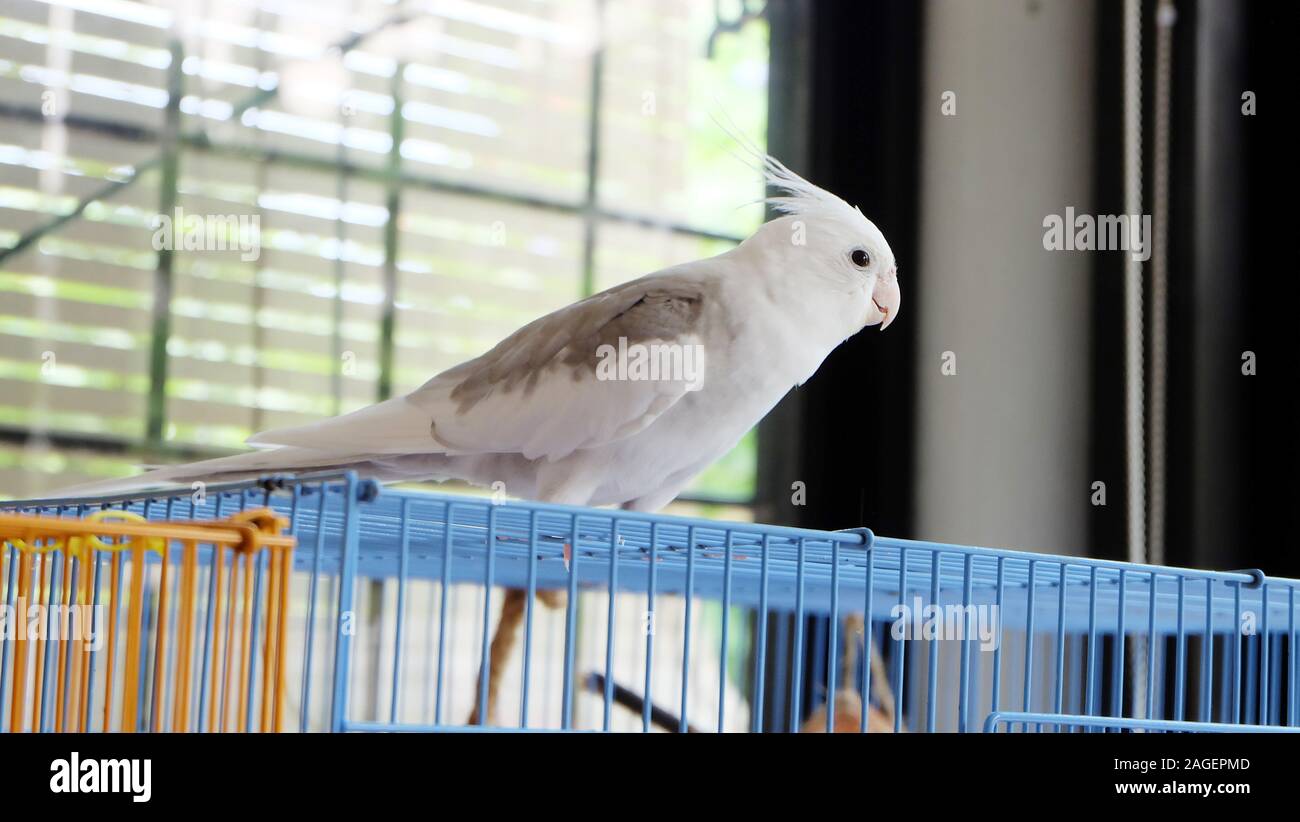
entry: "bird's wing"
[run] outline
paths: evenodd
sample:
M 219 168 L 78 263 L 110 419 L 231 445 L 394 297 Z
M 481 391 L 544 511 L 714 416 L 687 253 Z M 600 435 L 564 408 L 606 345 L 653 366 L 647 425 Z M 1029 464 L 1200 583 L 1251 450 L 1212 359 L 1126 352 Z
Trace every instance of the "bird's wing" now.
M 559 459 L 576 450 L 615 441 L 643 429 L 690 390 L 702 384 L 702 327 L 712 282 L 688 265 L 626 283 L 561 309 L 523 327 L 482 356 L 441 373 L 410 394 L 342 416 L 299 427 L 268 431 L 249 439 L 249 444 L 384 454 L 403 453 L 520 453 L 529 458 Z M 630 346 L 657 347 L 698 373 L 676 373 L 677 379 L 610 379 L 610 365 L 597 366 L 620 348 L 620 337 Z

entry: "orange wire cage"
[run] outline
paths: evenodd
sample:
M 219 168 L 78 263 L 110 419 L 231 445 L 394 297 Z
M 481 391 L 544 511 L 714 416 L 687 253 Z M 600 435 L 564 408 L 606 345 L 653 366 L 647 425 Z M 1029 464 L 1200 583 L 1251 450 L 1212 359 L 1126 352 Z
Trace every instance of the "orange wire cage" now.
M 90 732 L 282 731 L 289 582 L 295 539 L 283 533 L 289 521 L 264 507 L 214 521 L 148 521 L 133 513 L 106 509 L 82 518 L 0 513 L 0 577 L 17 591 L 4 605 L 3 641 L 12 645 L 6 689 L 0 689 L 0 706 L 10 731 Z M 200 568 L 211 567 L 207 592 L 199 591 Z M 267 572 L 265 583 L 253 573 L 261 562 Z

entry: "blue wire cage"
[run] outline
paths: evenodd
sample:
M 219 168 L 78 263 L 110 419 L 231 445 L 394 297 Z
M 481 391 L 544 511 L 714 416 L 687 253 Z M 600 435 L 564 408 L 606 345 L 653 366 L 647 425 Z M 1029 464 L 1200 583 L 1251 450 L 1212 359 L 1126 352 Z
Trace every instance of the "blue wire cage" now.
M 351 474 L 266 479 L 168 496 L 2 503 L 0 509 L 76 517 L 111 507 L 156 519 L 216 519 L 264 505 L 287 517 L 297 542 L 288 597 L 288 714 L 300 731 L 558 730 L 1145 731 L 1300 731 L 1297 582 L 1252 571 L 1214 572 L 885 538 L 862 528 L 832 532 L 388 489 Z M 197 687 L 179 698 L 153 670 L 222 665 L 212 627 L 217 600 L 212 547 L 199 546 L 197 659 L 176 659 L 176 651 L 141 658 L 136 727 L 180 698 L 192 700 L 190 730 L 208 730 L 209 676 L 196 677 Z M 151 556 L 137 572 L 146 575 L 145 639 L 174 617 L 160 606 L 161 556 Z M 494 632 L 509 590 L 522 592 L 521 647 L 497 643 Z M 90 709 L 97 712 L 112 663 L 91 667 Z M 13 642 L 0 650 L 0 705 L 13 684 Z M 3 602 L 14 607 L 16 548 L 9 547 Z M 253 698 L 235 724 L 249 730 L 260 707 Z M 34 723 L 41 731 L 55 728 L 44 698 Z M 540 592 L 566 592 L 556 607 L 544 606 Z M 268 616 L 253 611 L 254 643 Z M 264 562 L 253 572 L 258 587 L 267 571 Z

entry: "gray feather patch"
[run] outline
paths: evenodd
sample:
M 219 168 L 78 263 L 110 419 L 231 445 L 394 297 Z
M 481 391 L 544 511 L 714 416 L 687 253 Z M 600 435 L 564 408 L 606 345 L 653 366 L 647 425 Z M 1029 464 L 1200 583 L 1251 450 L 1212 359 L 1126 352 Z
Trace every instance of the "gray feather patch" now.
M 603 343 L 617 347 L 620 336 L 630 344 L 650 340 L 671 340 L 695 332 L 701 320 L 706 287 L 698 277 L 674 276 L 652 275 L 615 287 L 536 320 L 520 329 L 481 357 L 451 369 L 435 379 L 459 379 L 449 396 L 457 403 L 457 415 L 464 415 L 495 390 L 508 393 L 521 386 L 526 397 L 547 371 L 567 367 L 573 369 L 575 381 L 595 372 L 598 349 Z

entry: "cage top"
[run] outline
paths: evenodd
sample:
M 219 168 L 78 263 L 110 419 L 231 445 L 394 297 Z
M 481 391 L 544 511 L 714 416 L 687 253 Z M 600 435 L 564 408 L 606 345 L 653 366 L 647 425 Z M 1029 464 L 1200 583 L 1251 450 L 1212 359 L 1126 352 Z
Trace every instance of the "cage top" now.
M 298 543 L 296 566 L 341 573 L 349 546 L 355 550 L 355 572 L 363 576 L 540 588 L 603 589 L 703 597 L 734 605 L 821 614 L 867 612 L 882 620 L 935 606 L 939 618 L 967 619 L 952 609 L 995 605 L 1001 623 L 1029 630 L 1176 632 L 1182 634 L 1228 631 L 1247 618 L 1262 633 L 1295 632 L 1300 581 L 1265 576 L 1261 571 L 1210 571 L 1134 564 L 1116 561 L 879 537 L 866 528 L 830 531 L 517 501 L 501 501 L 486 497 L 386 488 L 350 473 L 267 477 L 257 481 L 73 500 L 31 500 L 0 503 L 0 508 L 74 516 L 106 506 L 136 511 L 151 519 L 212 519 L 250 506 L 267 505 L 288 516 Z

